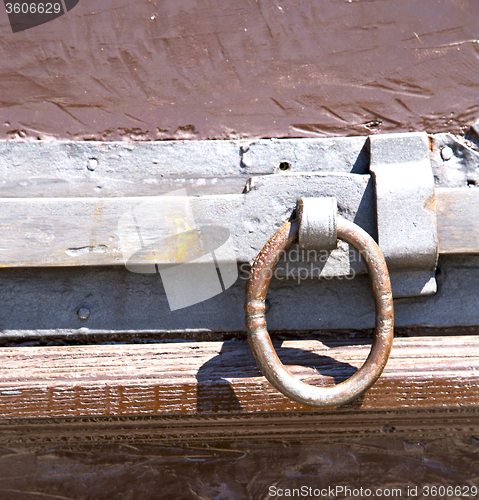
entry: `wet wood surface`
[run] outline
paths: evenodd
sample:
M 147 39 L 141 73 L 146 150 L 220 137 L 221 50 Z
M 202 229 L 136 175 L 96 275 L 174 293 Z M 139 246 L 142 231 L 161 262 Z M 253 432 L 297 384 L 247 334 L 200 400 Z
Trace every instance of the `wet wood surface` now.
M 0 456 L 0 496 L 7 499 L 52 498 L 90 500 L 118 498 L 167 499 L 267 499 L 272 485 L 278 488 L 326 488 L 344 485 L 353 488 L 400 488 L 402 497 L 407 497 L 407 489 L 432 485 L 476 487 L 479 458 L 479 414 L 477 349 L 479 336 L 396 338 L 391 358 L 381 379 L 357 402 L 337 409 L 315 410 L 289 402 L 272 390 L 259 374 L 245 341 L 27 348 L 1 348 L 0 355 L 4 376 L 1 383 Z M 292 373 L 311 383 L 334 383 L 349 375 L 361 364 L 369 348 L 367 340 L 340 342 L 284 341 L 277 351 Z
M 469 487 L 469 496 L 453 496 L 448 498 L 473 498 L 470 487 L 478 485 L 479 453 L 477 439 L 470 435 L 447 436 L 438 434 L 433 438 L 420 438 L 413 436 L 399 438 L 389 434 L 329 442 L 308 436 L 304 441 L 281 441 L 263 442 L 233 439 L 228 442 L 168 444 L 142 443 L 123 440 L 98 443 L 92 435 L 86 434 L 82 443 L 69 442 L 67 434 L 62 441 L 39 444 L 3 446 L 0 464 L 0 495 L 7 500 L 51 499 L 72 500 L 109 500 L 113 498 L 150 500 L 205 499 L 225 500 L 234 499 L 265 500 L 269 498 L 269 487 L 286 488 L 333 488 L 337 485 L 352 488 L 400 488 L 401 493 L 393 498 L 424 498 L 422 487 L 428 485 L 459 487 Z M 350 495 L 324 495 L 323 498 L 355 498 Z M 418 495 L 407 495 L 407 489 L 418 487 Z M 392 498 L 388 495 L 375 495 L 376 498 Z M 314 495 L 305 498 L 322 498 Z
M 6 419 L 29 418 L 182 415 L 216 414 L 227 415 L 261 412 L 290 412 L 312 410 L 291 401 L 272 388 L 256 367 L 247 343 L 243 341 L 172 343 L 146 345 L 119 345 L 64 347 L 35 347 L 1 348 L 0 353 L 2 376 L 0 383 L 0 415 Z M 476 354 L 479 346 L 479 336 L 459 337 L 423 337 L 395 339 L 391 357 L 382 376 L 368 392 L 349 406 L 355 410 L 383 410 L 475 407 L 479 405 L 479 359 Z M 331 385 L 349 377 L 362 365 L 370 349 L 370 340 L 321 342 L 308 341 L 284 341 L 277 344 L 278 353 L 291 374 L 310 384 Z

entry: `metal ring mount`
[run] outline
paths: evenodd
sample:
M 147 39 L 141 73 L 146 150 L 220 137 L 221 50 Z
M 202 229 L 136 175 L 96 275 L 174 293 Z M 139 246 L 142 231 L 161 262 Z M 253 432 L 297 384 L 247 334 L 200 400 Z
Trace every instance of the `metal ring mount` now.
M 280 256 L 298 241 L 299 221 L 294 220 L 281 227 L 264 246 L 255 261 L 246 288 L 246 300 L 245 307 L 248 341 L 257 363 L 265 377 L 279 391 L 296 402 L 313 407 L 331 407 L 351 402 L 374 384 L 381 374 L 386 364 L 392 347 L 394 318 L 391 288 L 387 267 L 381 251 L 371 236 L 355 224 L 341 217 L 337 217 L 337 234 L 338 238 L 354 246 L 360 253 L 366 264 L 368 271 L 375 302 L 376 314 L 376 323 L 371 351 L 363 366 L 347 380 L 330 387 L 315 387 L 302 382 L 289 374 L 279 359 L 273 346 L 267 328 L 265 316 L 265 299 L 274 268 Z

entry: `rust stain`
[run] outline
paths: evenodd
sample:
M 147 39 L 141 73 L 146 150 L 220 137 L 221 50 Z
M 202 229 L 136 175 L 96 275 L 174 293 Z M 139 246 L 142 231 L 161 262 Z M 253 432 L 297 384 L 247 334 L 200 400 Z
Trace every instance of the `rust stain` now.
M 424 204 L 424 208 L 426 211 L 435 213 L 436 209 L 436 198 L 435 194 L 433 194 L 426 199 Z
M 103 216 L 103 202 L 99 201 L 94 211 L 93 218 L 95 220 L 101 220 Z

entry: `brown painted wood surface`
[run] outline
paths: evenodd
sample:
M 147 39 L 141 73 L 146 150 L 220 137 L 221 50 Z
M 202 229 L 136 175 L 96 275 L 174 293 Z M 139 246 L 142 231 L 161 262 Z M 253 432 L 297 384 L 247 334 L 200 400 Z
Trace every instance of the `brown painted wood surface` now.
M 327 442 L 309 437 L 301 441 L 265 441 L 232 440 L 228 442 L 208 443 L 144 444 L 132 441 L 97 442 L 92 435 L 86 435 L 82 443 L 71 441 L 64 433 L 62 441 L 3 446 L 0 464 L 0 498 L 10 500 L 113 500 L 159 500 L 232 500 L 267 500 L 270 485 L 280 488 L 325 488 L 343 485 L 352 488 L 373 488 L 400 488 L 402 495 L 375 494 L 374 498 L 424 498 L 422 487 L 429 485 L 457 487 L 478 485 L 479 453 L 477 441 L 473 434 L 450 436 L 438 434 L 434 438 L 398 437 L 390 434 Z M 309 496 L 305 498 L 347 499 L 356 498 L 350 495 Z M 407 495 L 407 489 L 418 487 L 418 495 Z M 434 498 L 476 498 L 470 495 Z
M 227 415 L 260 412 L 287 412 L 312 410 L 295 403 L 275 391 L 258 371 L 246 342 L 225 342 L 172 343 L 147 345 L 117 345 L 72 347 L 4 348 L 0 350 L 2 377 L 0 384 L 0 415 L 4 418 L 131 416 L 221 414 Z M 475 407 L 479 405 L 479 336 L 460 337 L 404 338 L 395 340 L 391 358 L 381 378 L 365 395 L 350 405 L 353 410 L 371 410 Z M 370 348 L 369 340 L 322 342 L 286 341 L 278 348 L 278 353 L 293 375 L 309 383 L 326 385 L 343 380 L 352 374 L 366 358 Z
M 130 140 L 335 136 L 410 130 L 458 132 L 479 118 L 477 103 L 479 60 L 477 56 L 478 11 L 476 0 L 448 0 L 324 1 L 309 0 L 276 2 L 269 0 L 224 0 L 163 2 L 147 0 L 101 0 L 82 0 L 74 9 L 60 18 L 24 32 L 12 33 L 4 8 L 0 9 L 0 138 Z

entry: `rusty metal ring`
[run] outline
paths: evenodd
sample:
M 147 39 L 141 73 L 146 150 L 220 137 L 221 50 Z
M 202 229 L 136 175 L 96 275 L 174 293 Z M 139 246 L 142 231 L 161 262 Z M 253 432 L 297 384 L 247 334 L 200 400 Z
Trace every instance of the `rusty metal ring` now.
M 315 387 L 302 382 L 289 374 L 279 359 L 273 346 L 267 328 L 265 316 L 265 300 L 269 284 L 276 264 L 282 253 L 288 250 L 298 240 L 299 220 L 294 220 L 281 227 L 265 245 L 256 259 L 246 287 L 246 300 L 245 307 L 248 341 L 257 363 L 264 375 L 275 388 L 294 401 L 311 407 L 328 407 L 341 405 L 352 401 L 373 385 L 381 374 L 386 364 L 392 347 L 394 318 L 393 311 L 393 303 L 389 276 L 385 261 L 381 251 L 371 236 L 355 224 L 339 216 L 337 222 L 337 237 L 355 247 L 360 253 L 366 264 L 375 301 L 376 315 L 376 322 L 372 347 L 367 359 L 361 368 L 347 380 L 330 387 Z

